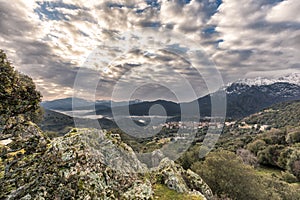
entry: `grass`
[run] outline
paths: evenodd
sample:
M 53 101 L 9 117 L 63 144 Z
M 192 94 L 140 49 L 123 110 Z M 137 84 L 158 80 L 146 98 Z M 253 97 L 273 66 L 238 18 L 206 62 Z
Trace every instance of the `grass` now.
M 256 172 L 261 175 L 273 176 L 275 175 L 277 177 L 281 177 L 282 173 L 280 172 L 283 172 L 279 169 L 272 168 L 263 166 L 260 166 L 260 167 L 256 169 Z
M 170 189 L 166 186 L 161 184 L 158 184 L 154 185 L 154 199 L 165 200 L 187 200 L 185 199 L 194 200 L 203 200 L 203 198 L 195 195 L 182 193 L 179 193 L 175 191 Z

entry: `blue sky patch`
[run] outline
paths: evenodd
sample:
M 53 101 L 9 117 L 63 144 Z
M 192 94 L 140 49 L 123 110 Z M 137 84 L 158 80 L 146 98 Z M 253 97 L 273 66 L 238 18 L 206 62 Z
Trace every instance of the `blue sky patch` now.
M 38 6 L 38 8 L 34 9 L 34 12 L 38 14 L 40 19 L 42 20 L 46 19 L 53 20 L 68 20 L 64 14 L 60 13 L 57 9 L 58 8 L 64 8 L 72 10 L 80 9 L 76 6 L 71 4 L 65 4 L 61 2 L 37 2 Z

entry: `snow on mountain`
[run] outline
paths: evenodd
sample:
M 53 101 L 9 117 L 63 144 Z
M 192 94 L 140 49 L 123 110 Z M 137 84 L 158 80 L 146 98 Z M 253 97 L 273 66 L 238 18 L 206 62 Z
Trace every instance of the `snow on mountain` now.
M 294 74 L 290 74 L 283 76 L 271 78 L 263 77 L 241 79 L 235 82 L 228 84 L 220 89 L 225 90 L 227 94 L 236 94 L 238 95 L 247 92 L 249 92 L 250 88 L 254 87 L 262 92 L 265 92 L 272 93 L 276 91 L 278 96 L 280 92 L 283 96 L 287 96 L 294 95 L 298 96 L 300 92 L 299 90 L 300 84 L 300 73 L 292 73 Z M 273 88 L 270 90 L 268 89 Z
M 300 86 L 300 73 L 292 73 L 294 74 L 289 74 L 284 76 L 272 78 L 263 77 L 259 77 L 251 79 L 252 78 L 241 79 L 233 83 L 237 84 L 240 84 L 252 86 L 270 85 L 275 83 L 282 82 L 298 85 Z M 231 83 L 226 86 L 230 86 L 232 83 Z

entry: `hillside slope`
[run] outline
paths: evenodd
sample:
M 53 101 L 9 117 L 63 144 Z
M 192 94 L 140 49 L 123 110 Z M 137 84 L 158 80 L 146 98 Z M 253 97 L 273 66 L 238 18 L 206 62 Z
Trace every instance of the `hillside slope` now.
M 290 101 L 282 103 L 276 104 L 258 113 L 252 115 L 244 119 L 247 123 L 258 124 L 266 124 L 274 128 L 280 128 L 288 126 L 300 126 L 300 100 L 295 100 L 297 101 Z
M 202 145 L 201 140 L 194 144 L 178 161 L 183 167 L 192 169 L 196 172 L 207 182 L 214 192 L 220 196 L 224 195 L 236 199 L 279 199 L 289 199 L 293 200 L 300 199 L 300 101 L 298 100 L 277 104 L 237 121 L 227 122 L 223 133 L 209 155 L 203 159 L 199 159 L 197 156 Z M 251 190 L 256 187 L 255 191 Z

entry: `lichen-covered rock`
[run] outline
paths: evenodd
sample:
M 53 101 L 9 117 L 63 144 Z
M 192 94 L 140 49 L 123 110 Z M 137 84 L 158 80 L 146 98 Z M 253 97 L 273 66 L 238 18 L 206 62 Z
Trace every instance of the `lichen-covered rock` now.
M 10 141 L 1 145 L 0 152 L 0 199 L 19 199 L 19 196 L 24 194 L 35 182 L 30 180 L 31 176 L 30 169 L 34 166 L 34 159 L 47 149 L 47 144 L 49 141 L 45 138 L 43 134 L 37 126 L 31 122 L 27 122 L 20 126 L 15 127 L 13 134 L 4 135 L 6 141 Z
M 163 158 L 165 158 L 165 154 L 164 156 L 162 152 L 161 151 L 161 150 L 154 150 L 151 154 L 151 159 L 152 163 L 151 163 L 153 167 L 157 167 L 160 163 Z
M 210 199 L 211 199 L 213 195 L 211 190 L 207 184 L 202 180 L 200 176 L 190 170 L 184 170 L 181 166 L 177 164 L 173 161 L 168 159 L 169 158 L 164 158 L 160 163 L 160 164 L 155 172 L 158 180 L 159 181 L 164 184 L 170 189 L 172 189 L 180 193 L 189 193 L 201 196 L 205 196 L 205 198 Z
M 56 138 L 51 141 L 47 139 L 39 129 L 33 124 L 24 127 L 23 133 L 15 134 L 11 142 L 5 145 L 1 145 L 0 176 L 0 199 L 12 199 L 21 200 L 31 199 L 35 200 L 50 199 L 82 199 L 86 200 L 91 199 L 152 199 L 154 194 L 153 188 L 155 184 L 164 184 L 175 191 L 182 193 L 189 193 L 201 197 L 202 193 L 206 198 L 210 198 L 212 192 L 199 176 L 191 171 L 187 171 L 167 158 L 162 159 L 158 167 L 151 171 L 147 169 L 146 165 L 141 162 L 131 148 L 120 140 L 110 137 L 103 131 L 92 129 L 75 129 L 63 137 Z
M 180 193 L 186 193 L 189 191 L 185 182 L 182 176 L 184 170 L 178 165 L 177 165 L 172 161 L 167 158 L 166 158 L 161 161 L 159 166 L 158 167 L 157 175 L 162 183 L 168 186 L 168 188 L 172 189 Z
M 151 199 L 151 198 L 153 194 L 152 186 L 149 180 L 148 180 L 144 182 L 138 182 L 133 185 L 133 187 L 129 188 L 122 196 L 123 198 L 128 199 L 139 199 L 146 200 Z
M 199 175 L 192 171 L 188 169 L 189 170 L 185 171 L 184 170 L 183 177 L 190 190 L 194 191 L 198 191 L 202 194 L 207 198 L 209 199 L 212 198 L 213 194 L 210 188 L 209 187 L 203 180 Z
M 11 199 L 25 199 L 31 197 L 31 199 L 119 199 L 121 195 L 134 185 L 136 181 L 141 181 L 136 172 L 140 172 L 145 171 L 145 167 L 136 157 L 133 151 L 127 151 L 129 147 L 124 144 L 115 143 L 111 140 L 107 139 L 102 131 L 89 129 L 75 130 L 64 136 L 47 143 L 47 139 L 42 139 L 38 129 L 31 128 L 24 130 L 24 137 L 12 138 L 14 140 L 6 150 L 22 148 L 25 150 L 10 157 L 8 152 L 3 156 L 4 176 L 1 180 L 0 199 L 4 198 Z M 27 131 L 33 133 L 31 136 L 27 135 Z M 29 146 L 19 143 L 21 141 Z M 35 151 L 32 147 L 36 147 Z M 45 148 L 40 148 L 41 145 Z

